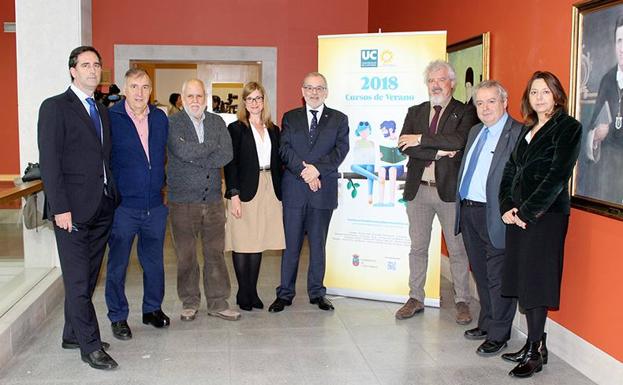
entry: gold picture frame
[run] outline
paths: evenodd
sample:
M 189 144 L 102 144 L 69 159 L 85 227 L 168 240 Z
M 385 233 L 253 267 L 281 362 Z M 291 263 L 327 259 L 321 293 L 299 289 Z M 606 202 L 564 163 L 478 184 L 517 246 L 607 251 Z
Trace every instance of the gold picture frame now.
M 471 99 L 471 89 L 481 81 L 489 79 L 490 53 L 490 32 L 486 32 L 482 34 L 447 46 L 447 52 L 446 57 L 448 62 L 454 67 L 456 74 L 456 83 L 454 95 L 455 99 L 468 103 Z
M 610 217 L 623 220 L 623 178 L 621 173 L 623 169 L 623 77 L 616 72 L 623 71 L 623 56 L 615 53 L 615 40 L 619 39 L 623 48 L 623 0 L 592 0 L 579 3 L 573 5 L 572 19 L 571 64 L 569 99 L 569 113 L 582 123 L 583 129 L 582 145 L 579 157 L 574 170 L 571 185 L 571 202 L 573 207 Z

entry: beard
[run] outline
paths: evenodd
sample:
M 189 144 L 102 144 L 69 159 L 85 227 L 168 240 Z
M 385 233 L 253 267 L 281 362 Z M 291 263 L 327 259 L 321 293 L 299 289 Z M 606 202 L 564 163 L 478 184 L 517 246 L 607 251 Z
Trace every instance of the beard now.
M 444 96 L 439 94 L 435 95 L 431 95 L 430 97 L 430 101 L 433 106 L 436 105 L 442 105 L 449 99 Z
M 185 103 L 183 103 L 183 108 L 188 114 L 196 119 L 200 119 L 203 114 L 205 110 L 205 106 L 202 106 L 196 110 L 196 111 L 192 109 L 190 105 L 188 105 Z

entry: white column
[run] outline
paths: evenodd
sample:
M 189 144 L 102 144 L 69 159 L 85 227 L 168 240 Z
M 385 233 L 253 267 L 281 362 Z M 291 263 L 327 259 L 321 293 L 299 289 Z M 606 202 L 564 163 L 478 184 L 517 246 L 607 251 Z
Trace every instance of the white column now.
M 71 50 L 82 45 L 90 45 L 92 40 L 91 15 L 91 0 L 15 0 L 17 69 L 20 164 L 22 172 L 27 163 L 38 161 L 37 132 L 38 110 L 42 101 L 48 97 L 64 92 L 71 82 L 68 67 L 68 58 Z M 23 239 L 24 245 L 25 267 L 49 267 L 58 266 L 58 257 L 54 235 L 51 227 L 43 227 L 37 231 L 24 229 Z

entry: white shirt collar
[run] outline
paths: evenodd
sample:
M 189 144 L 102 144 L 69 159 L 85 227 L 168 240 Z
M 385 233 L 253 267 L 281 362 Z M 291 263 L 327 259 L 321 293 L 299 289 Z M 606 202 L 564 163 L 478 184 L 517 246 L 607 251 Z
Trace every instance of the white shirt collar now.
M 623 89 L 623 72 L 617 65 L 616 81 L 617 79 L 618 87 L 619 89 Z
M 316 115 L 318 120 L 320 120 L 320 118 L 322 115 L 324 107 L 324 104 L 323 104 L 316 108 L 312 108 L 308 105 L 306 103 L 306 109 L 308 116 L 312 116 L 310 111 L 313 110 L 319 111 L 318 112 Z M 311 120 L 311 117 L 310 118 Z

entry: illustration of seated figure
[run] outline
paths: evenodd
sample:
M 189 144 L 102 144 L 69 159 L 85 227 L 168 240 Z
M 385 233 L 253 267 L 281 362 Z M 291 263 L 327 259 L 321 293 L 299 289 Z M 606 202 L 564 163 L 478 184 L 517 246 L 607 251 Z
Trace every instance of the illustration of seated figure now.
M 352 171 L 367 178 L 368 182 L 368 203 L 372 205 L 373 197 L 373 184 L 377 177 L 374 173 L 374 166 L 376 153 L 375 148 L 375 143 L 367 138 L 371 135 L 371 127 L 368 121 L 360 121 L 354 135 L 360 138 L 356 141 L 352 150 L 353 162 L 351 166 Z
M 380 164 L 377 169 L 379 184 L 378 202 L 373 205 L 376 207 L 391 207 L 395 205 L 396 185 L 397 178 L 401 177 L 405 171 L 405 165 L 399 163 L 403 162 L 406 158 L 399 150 L 397 146 L 398 134 L 396 130 L 396 122 L 391 120 L 382 122 L 380 128 L 386 143 L 389 146 L 380 145 Z M 389 180 L 389 199 L 387 203 L 385 201 L 385 186 L 387 177 Z

